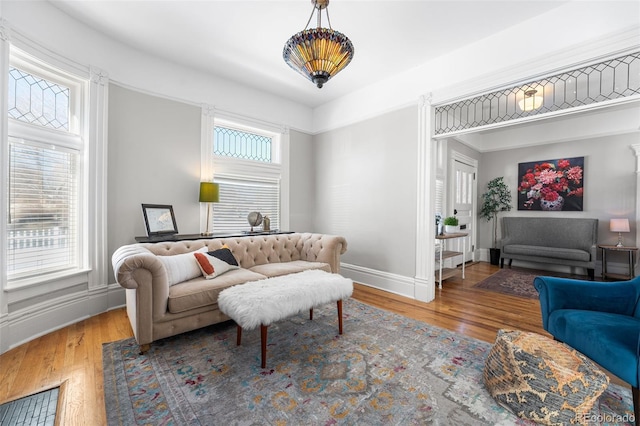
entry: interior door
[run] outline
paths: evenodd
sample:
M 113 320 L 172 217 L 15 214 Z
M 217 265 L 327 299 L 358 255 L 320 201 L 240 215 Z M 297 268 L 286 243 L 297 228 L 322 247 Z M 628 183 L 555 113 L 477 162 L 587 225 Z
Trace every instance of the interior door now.
M 475 240 L 474 236 L 475 230 L 476 178 L 477 167 L 457 160 L 453 161 L 453 181 L 454 185 L 453 190 L 452 197 L 454 213 L 459 220 L 461 231 L 469 234 L 464 240 L 459 238 L 458 243 L 457 251 L 465 250 L 465 261 L 473 261 L 473 256 Z M 461 258 L 457 259 L 458 264 L 462 262 Z

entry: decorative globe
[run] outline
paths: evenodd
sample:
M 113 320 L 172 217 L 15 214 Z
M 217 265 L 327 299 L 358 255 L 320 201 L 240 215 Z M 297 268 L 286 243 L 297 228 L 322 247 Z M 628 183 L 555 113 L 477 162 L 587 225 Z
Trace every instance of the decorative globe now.
M 247 217 L 248 222 L 249 224 L 252 228 L 258 226 L 262 223 L 263 219 L 262 214 L 258 212 L 251 212 Z

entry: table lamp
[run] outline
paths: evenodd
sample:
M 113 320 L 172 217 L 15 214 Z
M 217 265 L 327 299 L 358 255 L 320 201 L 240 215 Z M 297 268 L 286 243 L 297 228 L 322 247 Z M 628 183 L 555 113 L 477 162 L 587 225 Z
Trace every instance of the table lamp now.
M 213 232 L 210 232 L 210 223 L 211 203 L 219 202 L 219 184 L 211 182 L 200 182 L 200 187 L 199 200 L 202 204 L 202 202 L 207 203 L 206 230 L 200 235 L 207 236 L 211 236 Z
M 629 220 L 626 218 L 614 218 L 610 220 L 610 232 L 618 232 L 618 242 L 616 247 L 623 247 L 623 242 L 622 244 L 623 239 L 621 233 L 624 232 L 630 232 Z

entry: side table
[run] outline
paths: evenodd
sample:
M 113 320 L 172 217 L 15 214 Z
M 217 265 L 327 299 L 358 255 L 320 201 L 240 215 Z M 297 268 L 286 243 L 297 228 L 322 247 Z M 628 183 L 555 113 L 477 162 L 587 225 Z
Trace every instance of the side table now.
M 436 235 L 436 239 L 441 241 L 441 245 L 439 253 L 436 256 L 436 261 L 439 262 L 438 272 L 435 279 L 441 289 L 443 280 L 451 277 L 457 273 L 458 269 L 456 268 L 443 268 L 443 260 L 452 257 L 462 255 L 462 278 L 465 279 L 465 263 L 466 239 L 467 233 L 458 232 L 449 234 Z M 455 239 L 457 238 L 463 238 L 463 248 L 461 252 L 455 251 L 446 251 L 446 241 L 450 239 Z
M 602 252 L 602 279 L 612 278 L 616 280 L 629 280 L 635 277 L 635 272 L 634 270 L 636 254 L 639 248 L 635 247 L 626 247 L 624 246 L 620 247 L 613 245 L 598 245 Z M 611 273 L 607 271 L 607 252 L 625 252 L 628 256 L 628 274 L 621 274 Z

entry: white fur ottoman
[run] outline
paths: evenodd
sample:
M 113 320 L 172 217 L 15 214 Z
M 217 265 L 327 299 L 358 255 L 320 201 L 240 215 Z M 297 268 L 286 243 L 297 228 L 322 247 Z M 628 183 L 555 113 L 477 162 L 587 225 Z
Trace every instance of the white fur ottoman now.
M 303 272 L 265 279 L 231 287 L 221 292 L 218 298 L 218 306 L 220 310 L 234 320 L 237 324 L 237 345 L 241 344 L 242 328 L 248 329 L 261 328 L 262 368 L 266 368 L 267 327 L 273 323 L 304 311 L 309 310 L 311 320 L 313 316 L 313 308 L 332 302 L 337 302 L 339 326 L 339 334 L 342 334 L 342 300 L 351 296 L 353 289 L 353 281 L 338 274 L 329 273 L 321 270 L 309 270 Z

